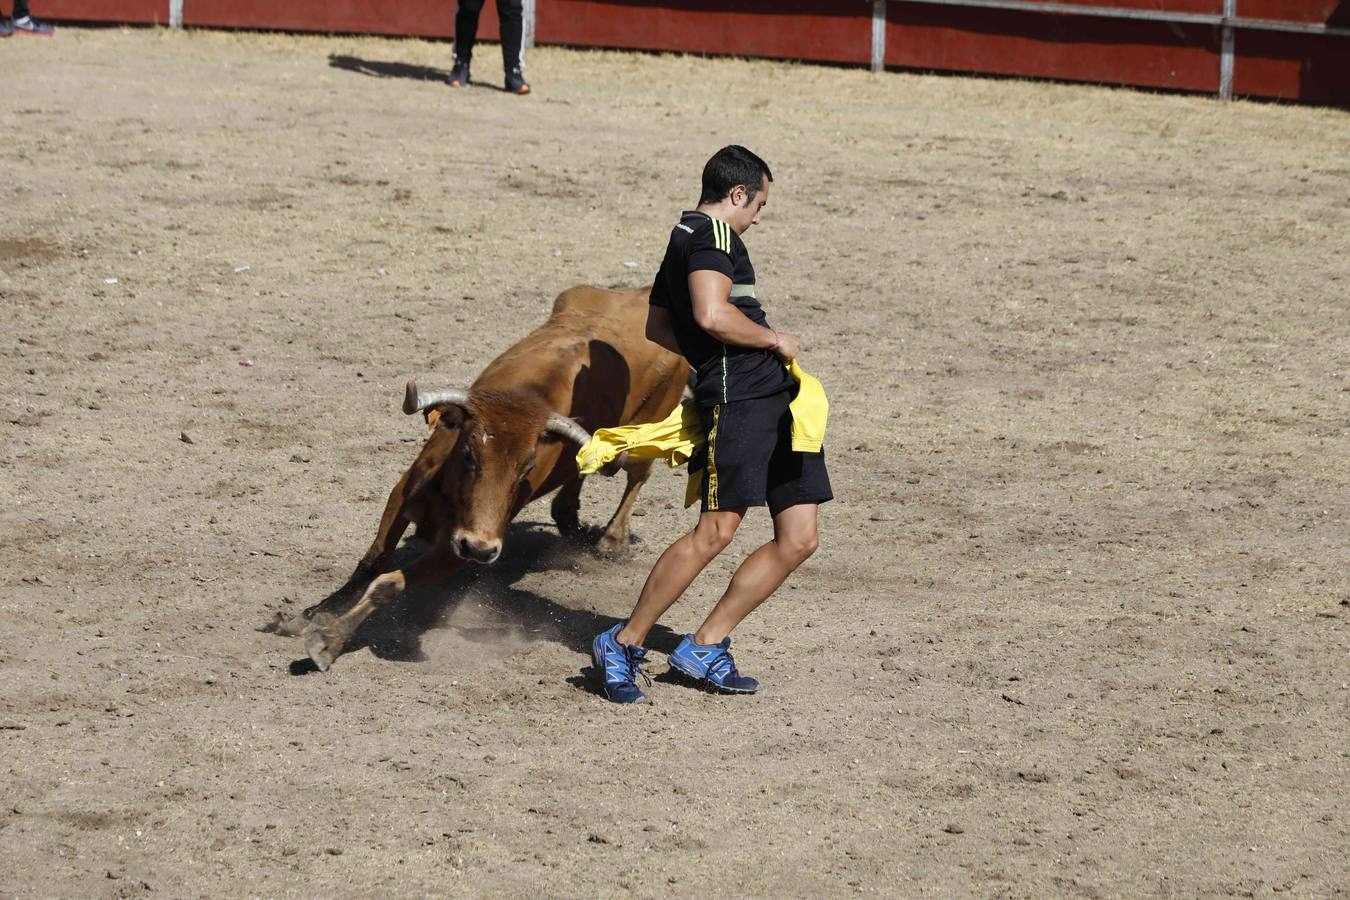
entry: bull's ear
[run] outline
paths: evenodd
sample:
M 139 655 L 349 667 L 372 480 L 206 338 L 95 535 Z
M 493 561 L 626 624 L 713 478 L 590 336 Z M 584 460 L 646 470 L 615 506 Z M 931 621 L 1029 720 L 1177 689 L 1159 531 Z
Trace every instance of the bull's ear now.
M 424 414 L 429 430 L 433 431 L 439 428 L 451 431 L 458 430 L 462 427 L 467 415 L 465 409 L 457 404 L 445 404 L 424 409 Z

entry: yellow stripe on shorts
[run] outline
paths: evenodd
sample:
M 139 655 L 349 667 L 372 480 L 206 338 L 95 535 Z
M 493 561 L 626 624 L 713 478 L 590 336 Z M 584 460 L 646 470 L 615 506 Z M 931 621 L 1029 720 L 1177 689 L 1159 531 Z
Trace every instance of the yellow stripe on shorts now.
M 720 405 L 713 407 L 713 424 L 707 437 L 707 450 L 708 454 L 707 465 L 708 511 L 716 511 L 718 507 L 718 477 L 715 462 L 715 455 Z

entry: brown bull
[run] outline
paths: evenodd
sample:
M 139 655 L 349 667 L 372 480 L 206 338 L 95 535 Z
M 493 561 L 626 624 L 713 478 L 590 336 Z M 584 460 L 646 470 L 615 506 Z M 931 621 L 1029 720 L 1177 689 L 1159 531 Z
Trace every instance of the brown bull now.
M 578 445 L 589 439 L 588 429 L 663 419 L 679 402 L 688 371 L 686 361 L 644 338 L 648 290 L 616 291 L 577 286 L 557 297 L 549 320 L 491 362 L 467 390 L 420 391 L 409 381 L 403 411 L 424 411 L 432 431 L 420 453 L 390 494 L 374 541 L 358 566 L 353 581 L 376 576 L 352 608 L 335 619 L 317 618 L 304 634 L 307 653 L 320 669 L 326 671 L 367 616 L 394 601 L 403 591 L 443 578 L 468 562 L 491 563 L 500 556 L 506 526 L 527 503 L 558 489 L 551 515 L 564 532 L 578 529 L 581 482 L 574 460 Z M 630 514 L 638 491 L 650 475 L 651 460 L 623 463 L 628 485 L 600 541 L 602 552 L 623 553 L 628 547 Z M 404 569 L 386 572 L 399 541 L 410 523 L 433 545 Z

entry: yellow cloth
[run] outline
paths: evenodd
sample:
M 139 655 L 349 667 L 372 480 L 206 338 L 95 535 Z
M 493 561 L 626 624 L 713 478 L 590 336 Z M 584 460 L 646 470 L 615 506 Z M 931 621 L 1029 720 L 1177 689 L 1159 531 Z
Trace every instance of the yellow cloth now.
M 592 475 L 626 450 L 633 460 L 665 459 L 672 468 L 685 464 L 705 438 L 698 412 L 692 402 L 685 402 L 676 407 L 667 418 L 659 422 L 597 429 L 575 456 L 578 469 L 581 475 Z M 787 366 L 788 372 L 799 384 L 797 395 L 789 407 L 792 417 L 792 448 L 794 452 L 821 453 L 828 415 L 828 401 L 820 381 L 806 372 L 793 359 Z M 691 474 L 686 492 L 685 507 L 691 506 L 701 495 L 702 471 Z
M 793 418 L 792 431 L 792 448 L 793 452 L 814 453 L 821 452 L 827 423 L 829 403 L 819 380 L 802 370 L 794 358 L 787 366 L 789 374 L 799 383 L 798 393 L 789 406 Z
M 577 452 L 576 461 L 581 475 L 593 474 L 613 460 L 621 453 L 627 451 L 631 460 L 665 459 L 672 468 L 684 464 L 704 438 L 697 411 L 692 403 L 682 403 L 663 421 L 653 423 L 597 429 L 589 441 Z

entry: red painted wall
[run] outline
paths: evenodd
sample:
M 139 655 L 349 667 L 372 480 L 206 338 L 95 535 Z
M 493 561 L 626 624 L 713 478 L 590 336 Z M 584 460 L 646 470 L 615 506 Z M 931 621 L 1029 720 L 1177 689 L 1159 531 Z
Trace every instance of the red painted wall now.
M 1218 90 L 1220 39 L 1217 28 L 1081 16 L 945 7 L 919 2 L 891 2 L 888 6 L 886 64 L 893 67 L 982 72 L 1210 92 Z M 862 0 L 781 0 L 775 3 L 728 0 L 536 0 L 538 43 L 689 52 L 866 64 L 871 53 L 871 4 Z M 185 25 L 453 37 L 454 0 L 184 0 Z M 1242 29 L 1237 31 L 1234 93 L 1350 105 L 1350 38 L 1263 32 Z M 58 20 L 166 23 L 169 0 L 32 0 L 37 15 Z M 1350 0 L 1237 0 L 1238 16 L 1326 24 L 1350 28 Z M 1218 14 L 1223 0 L 1084 0 L 1058 0 L 1062 2 Z M 499 31 L 494 2 L 488 0 L 480 22 L 479 37 L 495 41 Z
M 1234 74 L 1233 89 L 1235 94 L 1300 100 L 1328 104 L 1350 104 L 1350 38 L 1338 38 L 1241 31 L 1236 37 L 1235 46 L 1237 57 Z
M 169 16 L 169 0 L 30 0 L 30 11 L 40 19 L 72 21 L 142 24 L 167 24 Z M 8 10 L 12 9 L 12 4 L 6 2 L 2 8 Z
M 857 0 L 783 0 L 773 3 L 738 3 L 725 0 L 537 0 L 537 42 L 547 43 L 839 62 L 864 63 L 870 60 L 870 4 Z
M 195 26 L 312 32 L 361 33 L 453 38 L 456 0 L 236 0 L 184 0 L 184 25 Z M 29 0 L 35 16 L 61 21 L 111 22 L 141 24 L 168 24 L 169 0 Z M 480 21 L 478 36 L 483 39 L 498 40 L 499 28 L 494 0 L 487 0 Z
M 946 7 L 910 2 L 888 3 L 886 64 L 892 67 L 980 72 L 1208 92 L 1218 91 L 1221 39 L 1217 28 L 1094 17 Z M 866 64 L 870 60 L 871 4 L 860 0 L 796 0 L 759 6 L 722 0 L 537 0 L 539 43 L 676 51 Z M 1350 104 L 1350 39 L 1238 31 L 1234 86 L 1235 94 Z M 1238 0 L 1238 14 L 1247 17 L 1350 25 L 1350 0 Z M 1216 15 L 1222 13 L 1222 0 L 1057 0 L 1069 3 Z
M 1103 6 L 1116 8 L 1185 13 L 1220 14 L 1222 10 L 1222 0 L 1050 0 L 1059 4 L 1090 6 Z M 1031 0 L 1031 2 L 1042 2 L 1042 0 Z M 1038 18 L 1046 18 L 1042 15 Z
M 1237 13 L 1242 17 L 1328 24 L 1339 24 L 1343 27 L 1350 27 L 1350 4 L 1342 0 L 1237 0 Z
M 886 62 L 888 66 L 955 71 L 970 71 L 1213 92 L 1218 88 L 1219 38 L 1216 29 L 1206 26 L 1182 26 L 1131 20 L 993 10 L 961 9 L 899 2 L 888 7 Z
M 184 24 L 191 26 L 211 26 L 298 31 L 341 32 L 452 38 L 454 30 L 455 0 L 184 0 Z M 493 0 L 488 0 L 481 15 L 478 38 L 496 40 L 499 33 L 497 13 Z

